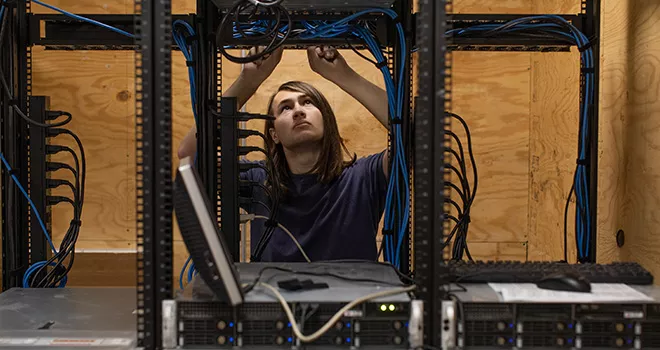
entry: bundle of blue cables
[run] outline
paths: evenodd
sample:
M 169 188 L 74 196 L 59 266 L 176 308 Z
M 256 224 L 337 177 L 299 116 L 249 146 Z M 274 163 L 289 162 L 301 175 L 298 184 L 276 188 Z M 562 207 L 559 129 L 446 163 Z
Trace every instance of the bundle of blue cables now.
M 196 82 L 194 64 L 194 53 L 196 52 L 198 43 L 194 40 L 195 32 L 191 25 L 186 22 L 179 20 L 173 21 L 173 38 L 178 47 L 181 51 L 187 63 L 190 88 L 191 99 L 194 121 L 198 131 L 199 129 L 197 110 Z M 184 277 L 187 273 L 187 283 L 191 282 L 196 272 L 194 265 L 190 256 L 189 256 L 183 266 L 179 278 L 179 285 L 182 290 L 184 287 Z M 195 164 L 197 161 L 197 152 L 195 152 Z
M 394 72 L 397 77 L 397 82 L 396 86 L 387 64 L 379 64 L 379 68 L 383 74 L 388 98 L 389 114 L 391 118 L 392 138 L 394 145 L 394 153 L 391 158 L 390 177 L 386 197 L 384 221 L 384 232 L 388 233 L 383 236 L 384 254 L 384 259 L 399 269 L 401 262 L 401 252 L 407 229 L 410 211 L 409 202 L 409 179 L 404 146 L 401 120 L 403 113 L 405 64 L 407 60 L 407 51 L 404 31 L 401 23 L 397 23 L 396 27 L 400 44 L 400 67 Z M 388 9 L 372 9 L 362 11 L 332 23 L 314 22 L 305 24 L 307 30 L 297 36 L 301 38 L 329 38 L 348 33 L 363 40 L 367 47 L 378 63 L 385 63 L 386 59 L 379 44 L 372 34 L 364 26 L 350 25 L 349 23 L 367 14 L 382 13 L 394 19 L 398 18 L 396 12 Z
M 575 220 L 576 241 L 579 261 L 588 261 L 590 251 L 592 223 L 590 215 L 589 184 L 587 164 L 589 156 L 590 110 L 595 98 L 594 54 L 588 38 L 567 20 L 559 16 L 551 15 L 542 15 L 521 18 L 502 24 L 487 24 L 449 30 L 446 34 L 452 36 L 470 35 L 472 33 L 488 33 L 494 36 L 498 33 L 522 33 L 531 30 L 547 33 L 570 41 L 580 49 L 581 55 L 581 61 L 585 78 L 583 96 L 580 108 L 578 151 L 577 165 L 572 189 L 568 196 L 568 202 L 574 190 L 576 198 L 576 211 Z

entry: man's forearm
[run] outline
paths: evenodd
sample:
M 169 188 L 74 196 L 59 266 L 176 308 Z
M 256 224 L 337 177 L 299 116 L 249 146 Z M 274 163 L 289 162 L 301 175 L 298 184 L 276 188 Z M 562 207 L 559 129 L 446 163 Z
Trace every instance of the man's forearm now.
M 242 108 L 245 103 L 249 100 L 256 91 L 260 84 L 246 81 L 241 75 L 222 96 L 226 97 L 236 97 L 237 101 L 238 109 Z M 197 134 L 196 126 L 193 126 L 186 136 L 184 138 L 179 146 L 177 154 L 179 159 L 195 155 L 197 144 L 196 132 Z
M 364 78 L 352 69 L 350 72 L 343 76 L 333 79 L 333 82 L 343 90 L 349 94 L 359 102 L 377 118 L 384 127 L 388 128 L 388 118 L 389 114 L 388 107 L 388 100 L 386 91 Z

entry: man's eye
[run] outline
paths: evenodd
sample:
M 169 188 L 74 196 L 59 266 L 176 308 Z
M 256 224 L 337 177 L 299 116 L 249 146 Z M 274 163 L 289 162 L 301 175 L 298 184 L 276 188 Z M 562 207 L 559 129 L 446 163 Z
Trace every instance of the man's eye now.
M 305 100 L 304 103 L 305 105 L 310 104 L 312 104 L 312 101 L 310 100 Z
M 288 106 L 283 106 L 281 109 L 281 111 L 284 111 L 290 109 L 290 107 Z

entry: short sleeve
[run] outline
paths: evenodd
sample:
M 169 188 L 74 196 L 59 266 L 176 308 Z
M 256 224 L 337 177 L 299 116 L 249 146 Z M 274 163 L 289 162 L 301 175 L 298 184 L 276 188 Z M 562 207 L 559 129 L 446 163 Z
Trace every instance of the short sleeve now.
M 384 211 L 388 182 L 387 178 L 383 170 L 383 162 L 388 160 L 384 159 L 385 151 L 365 157 L 358 160 L 355 165 L 362 174 L 364 183 L 371 199 L 378 211 L 377 214 L 379 221 L 383 211 Z

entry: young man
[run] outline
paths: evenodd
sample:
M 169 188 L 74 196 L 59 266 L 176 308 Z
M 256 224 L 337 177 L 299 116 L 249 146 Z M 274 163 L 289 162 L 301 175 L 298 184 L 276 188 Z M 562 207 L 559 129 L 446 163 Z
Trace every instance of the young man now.
M 268 121 L 265 128 L 266 148 L 273 161 L 268 167 L 276 183 L 269 183 L 267 172 L 262 168 L 255 168 L 242 175 L 242 179 L 264 185 L 279 196 L 276 220 L 292 233 L 312 261 L 348 259 L 377 260 L 376 235 L 384 209 L 388 175 L 388 150 L 356 160 L 349 154 L 339 134 L 335 116 L 326 98 L 311 85 L 301 82 L 289 82 L 280 86 L 268 103 L 267 114 L 275 117 L 274 121 Z M 312 47 L 307 50 L 309 64 L 313 71 L 337 85 L 361 103 L 387 128 L 388 104 L 386 92 L 357 74 L 337 51 L 330 48 Z M 281 48 L 264 59 L 245 65 L 240 76 L 224 95 L 236 98 L 240 109 L 257 89 L 271 74 L 282 58 Z M 276 228 L 262 255 L 262 261 L 304 261 L 303 256 L 291 238 L 279 228 Z M 270 203 L 269 197 L 262 187 L 254 186 L 255 203 L 244 208 L 249 212 L 264 216 L 270 216 L 269 210 L 257 202 Z M 181 143 L 178 154 L 180 158 L 194 155 L 196 146 L 194 126 Z M 255 219 L 251 225 L 251 244 L 252 252 L 266 229 L 265 220 Z

